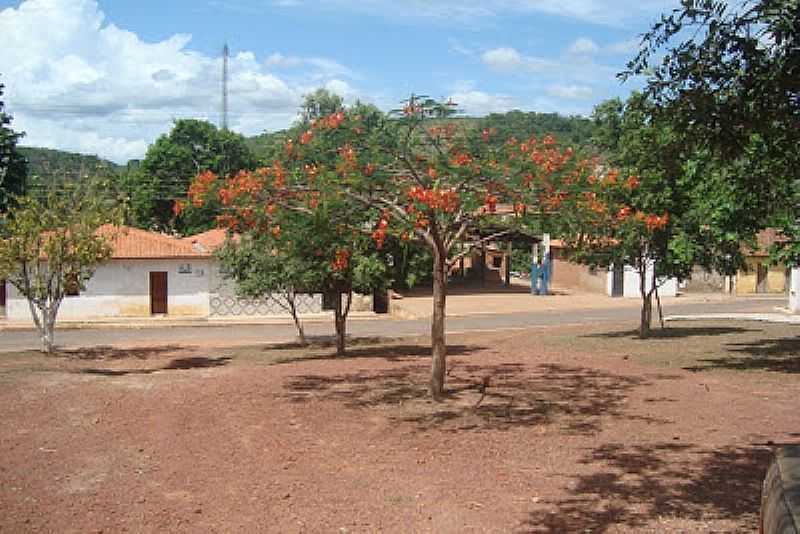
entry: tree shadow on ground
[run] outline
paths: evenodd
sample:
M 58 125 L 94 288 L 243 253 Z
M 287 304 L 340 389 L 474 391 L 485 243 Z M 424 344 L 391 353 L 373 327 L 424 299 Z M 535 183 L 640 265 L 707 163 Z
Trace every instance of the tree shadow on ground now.
M 167 365 L 153 368 L 131 369 L 107 369 L 93 368 L 83 369 L 79 371 L 80 373 L 113 377 L 130 375 L 145 375 L 155 373 L 160 371 L 197 369 L 219 367 L 226 365 L 231 361 L 230 357 L 222 356 L 224 357 L 195 357 L 179 358 L 171 360 Z
M 300 361 L 317 360 L 342 360 L 363 358 L 368 359 L 381 359 L 391 361 L 401 361 L 431 356 L 431 347 L 427 345 L 407 344 L 396 344 L 398 345 L 360 346 L 348 348 L 344 355 L 338 355 L 334 352 L 313 353 L 296 356 L 289 356 L 276 360 L 275 364 L 289 364 Z M 473 345 L 448 345 L 448 355 L 454 356 L 467 355 L 484 349 L 484 347 Z
M 56 355 L 76 360 L 120 360 L 129 359 L 146 360 L 151 357 L 163 354 L 183 351 L 184 347 L 177 345 L 160 345 L 158 346 L 127 348 L 121 348 L 110 346 L 99 346 L 65 350 L 59 350 Z
M 744 371 L 752 370 L 778 372 L 792 374 L 800 373 L 800 338 L 779 338 L 777 339 L 764 339 L 751 342 L 731 343 L 726 345 L 727 352 L 737 354 L 715 358 L 700 359 L 701 365 L 684 368 L 691 371 L 703 371 L 715 369 L 724 369 Z
M 770 449 L 756 446 L 703 449 L 693 445 L 677 443 L 661 443 L 650 445 L 607 444 L 594 450 L 579 462 L 591 467 L 591 473 L 577 476 L 568 486 L 568 496 L 560 500 L 541 503 L 542 509 L 532 513 L 520 529 L 526 532 L 604 532 L 620 525 L 633 529 L 654 529 L 670 530 L 669 521 L 678 519 L 698 521 L 729 520 L 737 524 L 735 531 L 751 531 L 755 529 L 759 509 L 761 484 L 771 457 Z
M 652 329 L 649 337 L 644 340 L 651 339 L 679 339 L 693 337 L 704 337 L 719 336 L 751 332 L 758 332 L 759 330 L 736 327 L 712 327 L 705 326 L 701 327 L 677 327 L 655 328 Z M 608 339 L 623 338 L 640 339 L 638 329 L 619 331 L 588 334 L 580 337 L 587 338 L 595 338 Z
M 291 377 L 285 381 L 286 398 L 295 403 L 335 401 L 350 409 L 381 409 L 388 418 L 396 422 L 412 423 L 414 430 L 459 431 L 493 429 L 504 430 L 520 426 L 558 424 L 561 432 L 573 434 L 590 434 L 599 431 L 605 417 L 641 418 L 657 424 L 669 421 L 624 413 L 626 398 L 634 388 L 649 384 L 644 378 L 614 374 L 596 369 L 550 364 L 528 366 L 518 363 L 490 365 L 461 360 L 452 365 L 447 380 L 447 397 L 441 402 L 431 402 L 427 388 L 429 365 L 411 364 L 387 370 L 361 370 L 357 372 L 337 375 L 305 374 Z
M 336 336 L 332 335 L 320 335 L 310 336 L 306 336 L 307 343 L 303 344 L 296 340 L 289 342 L 271 343 L 264 346 L 263 351 L 277 350 L 300 349 L 328 348 L 336 346 Z M 346 338 L 346 343 L 348 347 L 368 345 L 373 345 L 395 341 L 395 338 L 374 336 L 352 337 L 348 335 Z

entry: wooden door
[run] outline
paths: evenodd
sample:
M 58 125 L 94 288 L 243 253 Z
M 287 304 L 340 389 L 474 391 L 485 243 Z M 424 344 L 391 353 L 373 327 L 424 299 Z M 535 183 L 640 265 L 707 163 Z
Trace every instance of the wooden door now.
M 168 301 L 168 287 L 167 283 L 168 277 L 168 272 L 150 272 L 150 300 L 151 314 L 168 314 L 168 308 L 167 303 Z
M 0 280 L 0 308 L 4 308 L 6 305 L 6 281 L 1 279 Z

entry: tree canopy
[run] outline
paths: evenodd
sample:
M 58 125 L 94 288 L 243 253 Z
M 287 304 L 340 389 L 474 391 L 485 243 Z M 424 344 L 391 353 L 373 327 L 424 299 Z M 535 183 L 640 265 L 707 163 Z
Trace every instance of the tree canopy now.
M 219 205 L 207 205 L 201 210 L 186 205 L 187 190 L 193 177 L 204 171 L 210 171 L 221 176 L 236 173 L 244 169 L 253 169 L 256 163 L 255 158 L 240 134 L 218 129 L 212 124 L 202 120 L 182 119 L 176 121 L 170 133 L 160 137 L 149 148 L 140 166 L 129 175 L 127 187 L 129 191 L 133 223 L 138 227 L 185 234 L 197 233 L 212 228 Z
M 784 259 L 796 264 L 800 258 L 800 227 L 798 223 L 797 186 L 800 181 L 800 61 L 800 25 L 798 21 L 799 0 L 747 0 L 739 3 L 719 0 L 684 0 L 679 8 L 663 16 L 643 37 L 641 49 L 622 76 L 647 76 L 646 94 L 655 104 L 658 114 L 673 125 L 676 131 L 685 132 L 686 138 L 698 151 L 707 153 L 749 199 L 775 200 L 772 210 L 780 215 L 788 235 L 790 248 Z M 765 225 L 770 221 L 763 219 L 760 224 Z
M 17 145 L 23 134 L 13 131 L 10 126 L 11 117 L 5 113 L 4 108 L 3 93 L 4 85 L 0 83 L 0 214 L 8 210 L 14 196 L 19 195 L 24 191 L 27 172 L 27 164 L 25 159 L 20 153 Z
M 323 210 L 324 220 L 339 236 L 336 247 L 315 247 L 333 271 L 359 270 L 352 262 L 363 237 L 368 235 L 380 251 L 389 240 L 421 242 L 432 255 L 433 298 L 431 395 L 440 399 L 444 390 L 446 346 L 444 332 L 448 272 L 459 258 L 469 252 L 470 246 L 487 239 L 478 230 L 486 223 L 499 221 L 498 206 L 508 205 L 506 225 L 523 217 L 532 204 L 538 214 L 541 202 L 555 202 L 557 177 L 574 170 L 572 150 L 560 150 L 552 136 L 513 139 L 496 144 L 491 129 L 463 129 L 446 120 L 454 114 L 454 106 L 424 97 L 412 97 L 403 108 L 387 116 L 374 107 L 358 104 L 321 117 L 314 117 L 286 140 L 280 159 L 269 167 L 230 178 L 215 193 L 227 210 L 220 221 L 260 232 L 275 231 L 275 223 L 288 211 L 314 217 Z M 192 187 L 198 194 L 214 190 L 214 179 L 200 175 Z M 375 263 L 367 263 L 363 268 L 374 269 Z M 280 232 L 290 231 L 281 225 Z

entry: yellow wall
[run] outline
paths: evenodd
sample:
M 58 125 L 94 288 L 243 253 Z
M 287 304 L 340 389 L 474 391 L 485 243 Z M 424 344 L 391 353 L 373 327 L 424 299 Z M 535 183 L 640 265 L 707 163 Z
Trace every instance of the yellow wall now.
M 736 293 L 740 295 L 752 294 L 756 293 L 758 265 L 761 263 L 766 264 L 768 258 L 758 257 L 750 257 L 746 259 L 747 271 L 741 270 L 737 273 L 736 288 Z M 768 266 L 766 288 L 766 293 L 782 293 L 786 291 L 785 266 L 781 265 L 774 266 Z

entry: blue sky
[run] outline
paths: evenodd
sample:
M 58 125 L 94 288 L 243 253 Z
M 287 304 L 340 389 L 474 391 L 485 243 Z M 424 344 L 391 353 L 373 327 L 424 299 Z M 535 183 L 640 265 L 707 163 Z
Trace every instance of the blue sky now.
M 338 93 L 349 102 L 360 99 L 390 110 L 412 92 L 453 99 L 470 116 L 515 109 L 589 115 L 594 105 L 612 96 L 624 96 L 636 87 L 635 82 L 622 85 L 615 77 L 635 51 L 638 37 L 662 13 L 676 6 L 677 0 L 229 0 L 0 0 L 0 31 L 5 47 L 0 59 L 0 81 L 6 85 L 5 103 L 14 118 L 13 128 L 26 132 L 25 144 L 96 154 L 120 162 L 141 156 L 158 135 L 169 131 L 173 119 L 188 117 L 220 122 L 221 45 L 227 41 L 231 50 L 230 127 L 247 135 L 284 128 L 294 120 L 303 95 L 321 86 Z

